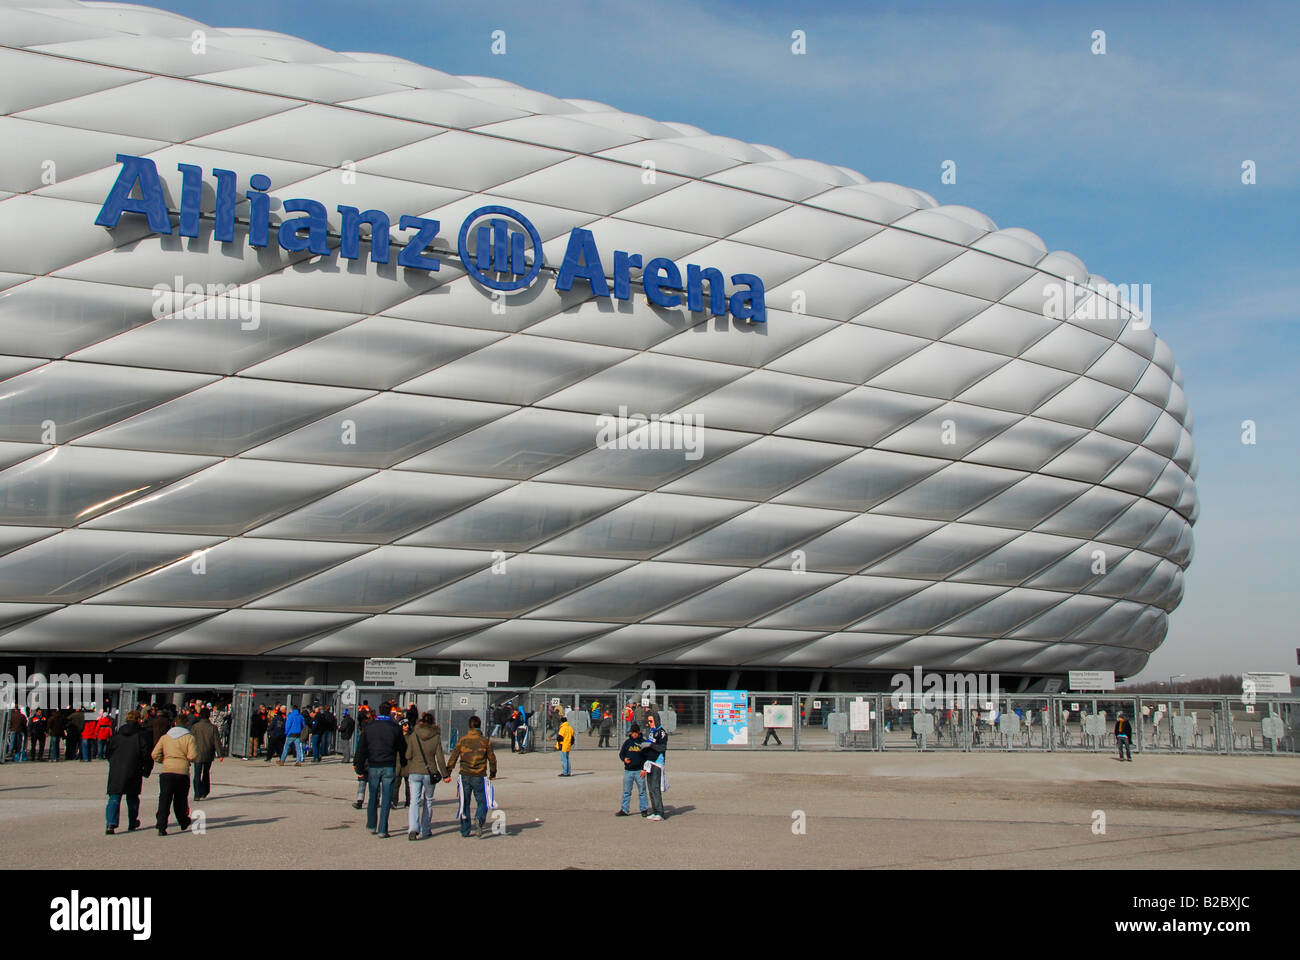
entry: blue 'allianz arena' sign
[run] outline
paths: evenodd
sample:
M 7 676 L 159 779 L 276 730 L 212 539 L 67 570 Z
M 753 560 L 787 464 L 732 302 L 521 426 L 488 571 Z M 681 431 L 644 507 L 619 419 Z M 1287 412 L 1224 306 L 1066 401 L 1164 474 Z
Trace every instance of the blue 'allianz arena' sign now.
M 705 310 L 705 282 L 708 286 L 707 309 L 713 315 L 731 314 L 737 320 L 766 323 L 765 292 L 761 278 L 747 273 L 732 274 L 729 282 L 739 288 L 729 293 L 721 270 L 688 263 L 684 281 L 680 268 L 669 258 L 657 257 L 643 263 L 642 255 L 615 250 L 611 272 L 607 273 L 592 231 L 574 227 L 554 283 L 557 290 L 568 291 L 580 279 L 599 297 L 631 299 L 631 269 L 642 268 L 641 284 L 650 303 L 669 309 L 685 304 L 692 313 Z M 541 236 L 525 216 L 507 207 L 493 205 L 478 208 L 466 217 L 458 234 L 457 251 L 464 269 L 483 287 L 505 293 L 525 289 L 539 277 L 543 264 Z M 117 154 L 122 168 L 94 223 L 112 229 L 124 213 L 143 215 L 154 233 L 170 235 L 174 232 L 162 185 L 153 159 Z M 280 222 L 275 240 L 283 250 L 329 256 L 329 215 L 323 203 L 303 197 L 283 201 L 284 212 L 300 215 Z M 361 260 L 361 223 L 370 225 L 370 261 L 383 264 L 390 262 L 390 217 L 382 211 L 337 205 L 341 220 L 339 254 L 344 259 Z M 428 271 L 439 271 L 440 260 L 429 248 L 441 229 L 438 220 L 403 214 L 398 229 L 414 232 L 397 254 L 397 266 Z M 269 176 L 254 173 L 243 196 L 249 203 L 248 244 L 253 247 L 271 246 Z M 224 244 L 235 241 L 236 172 L 215 167 L 211 172 L 216 181 L 213 239 Z M 192 238 L 199 235 L 203 172 L 199 166 L 181 163 L 181 197 L 177 235 Z M 472 235 L 475 241 L 473 254 L 468 243 Z M 523 229 L 511 230 L 510 220 Z M 531 245 L 531 263 L 525 255 Z

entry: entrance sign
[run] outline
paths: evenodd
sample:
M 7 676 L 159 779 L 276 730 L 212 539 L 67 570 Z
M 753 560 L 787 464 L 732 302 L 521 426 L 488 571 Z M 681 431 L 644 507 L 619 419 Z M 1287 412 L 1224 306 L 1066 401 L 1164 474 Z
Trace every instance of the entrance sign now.
M 710 745 L 748 745 L 748 690 L 711 690 L 710 695 Z
M 1289 695 L 1292 691 L 1290 676 L 1285 673 L 1261 672 L 1245 672 L 1242 676 L 1243 693 L 1251 689 L 1247 687 L 1247 683 L 1253 683 L 1253 692 L 1257 694 L 1282 694 Z
M 1072 691 L 1110 691 L 1115 689 L 1115 675 L 1113 671 L 1069 671 L 1069 686 Z
M 415 675 L 415 660 L 408 658 L 373 658 L 364 660 L 363 673 L 363 683 L 413 683 Z
M 484 682 L 508 682 L 509 668 L 509 661 L 491 660 L 460 660 L 460 676 L 462 680 Z

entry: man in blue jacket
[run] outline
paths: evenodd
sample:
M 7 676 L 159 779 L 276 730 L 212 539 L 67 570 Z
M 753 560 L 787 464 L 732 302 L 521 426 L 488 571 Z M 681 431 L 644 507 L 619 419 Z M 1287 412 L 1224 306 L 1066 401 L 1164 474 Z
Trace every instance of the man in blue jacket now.
M 303 749 L 300 737 L 306 722 L 296 707 L 291 710 L 286 720 L 284 732 L 285 740 L 281 755 L 277 763 L 283 766 L 291 744 L 294 748 L 296 755 L 296 766 L 301 766 L 303 761 Z

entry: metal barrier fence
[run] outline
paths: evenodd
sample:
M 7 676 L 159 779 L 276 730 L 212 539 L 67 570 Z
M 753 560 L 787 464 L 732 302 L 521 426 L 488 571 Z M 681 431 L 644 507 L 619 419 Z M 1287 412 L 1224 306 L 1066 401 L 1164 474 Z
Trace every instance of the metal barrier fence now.
M 338 719 L 367 702 L 373 707 L 389 699 L 435 713 L 448 749 L 466 731 L 470 715 L 481 716 L 484 730 L 506 741 L 506 731 L 493 729 L 517 708 L 526 718 L 517 741 L 522 749 L 552 751 L 561 709 L 576 729 L 575 749 L 619 749 L 633 720 L 643 725 L 651 711 L 670 735 L 672 750 L 954 751 L 1107 752 L 1116 750 L 1115 723 L 1120 712 L 1131 722 L 1133 753 L 1296 754 L 1300 698 L 1258 695 L 1253 704 L 1231 696 L 1179 695 L 1157 697 L 1115 694 L 959 694 L 949 699 L 924 693 L 907 694 L 786 691 L 749 693 L 746 705 L 747 744 L 711 745 L 708 690 L 562 690 L 510 687 L 405 690 L 390 686 L 122 685 L 114 701 L 125 711 L 142 702 L 201 695 L 231 704 L 229 751 L 233 756 L 248 756 L 251 714 L 258 705 L 316 703 L 329 706 Z M 7 711 L 0 710 L 4 742 L 0 746 L 0 762 L 10 760 Z

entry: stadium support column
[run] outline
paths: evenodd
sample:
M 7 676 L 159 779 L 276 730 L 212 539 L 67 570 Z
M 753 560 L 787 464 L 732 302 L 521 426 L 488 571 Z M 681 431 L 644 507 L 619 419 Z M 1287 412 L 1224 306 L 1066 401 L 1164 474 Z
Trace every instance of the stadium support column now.
M 176 684 L 187 684 L 190 666 L 190 660 L 173 660 L 170 665 L 171 683 Z M 178 691 L 172 694 L 172 704 L 178 708 L 184 703 L 184 694 Z
M 312 686 L 316 684 L 316 666 L 309 664 L 306 668 L 303 682 L 305 686 Z M 301 701 L 300 706 L 305 707 L 310 705 L 315 694 L 311 691 L 305 691 L 301 696 Z

